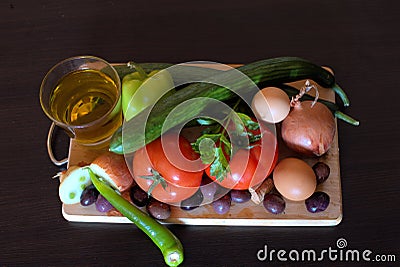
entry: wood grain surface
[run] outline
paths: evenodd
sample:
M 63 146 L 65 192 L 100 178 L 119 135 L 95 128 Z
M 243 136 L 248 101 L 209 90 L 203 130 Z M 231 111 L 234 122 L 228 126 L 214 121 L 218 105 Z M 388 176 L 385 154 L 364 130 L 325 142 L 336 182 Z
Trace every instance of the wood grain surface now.
M 328 266 L 398 266 L 400 241 L 399 219 L 400 171 L 398 102 L 400 83 L 398 78 L 400 71 L 400 36 L 397 31 L 400 21 L 398 1 L 361 1 L 349 0 L 327 1 L 257 1 L 245 2 L 223 1 L 97 1 L 93 0 L 43 1 L 10 0 L 0 3 L 0 71 L 1 75 L 0 120 L 1 125 L 0 210 L 0 266 L 164 266 L 160 252 L 145 235 L 131 224 L 75 223 L 66 221 L 62 216 L 57 191 L 59 182 L 50 178 L 61 169 L 51 164 L 46 151 L 46 137 L 50 122 L 41 109 L 38 97 L 40 84 L 45 74 L 54 64 L 70 56 L 87 54 L 99 56 L 111 62 L 124 62 L 129 61 L 178 63 L 195 60 L 207 60 L 224 63 L 247 63 L 260 59 L 286 55 L 303 57 L 321 65 L 328 64 L 334 69 L 337 80 L 349 95 L 352 104 L 345 111 L 360 120 L 360 127 L 354 127 L 338 121 L 340 172 L 342 180 L 343 221 L 336 227 L 245 227 L 168 225 L 169 229 L 179 237 L 185 247 L 185 260 L 183 266 L 297 266 L 301 265 Z M 271 249 L 314 249 L 318 251 L 335 247 L 339 237 L 347 240 L 347 248 L 372 251 L 374 255 L 397 254 L 397 262 L 361 262 L 332 261 L 326 258 L 323 262 L 263 261 L 257 259 L 257 252 L 266 245 Z M 60 158 L 68 153 L 68 138 L 58 131 L 55 139 L 56 155 Z

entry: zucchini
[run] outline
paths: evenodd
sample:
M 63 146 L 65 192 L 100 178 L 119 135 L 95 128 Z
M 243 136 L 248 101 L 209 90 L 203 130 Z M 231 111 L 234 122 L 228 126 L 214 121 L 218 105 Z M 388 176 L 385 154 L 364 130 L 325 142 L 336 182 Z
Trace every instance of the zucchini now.
M 243 88 L 248 82 L 238 78 L 237 75 L 231 75 L 237 70 L 228 70 L 213 76 L 210 79 L 220 82 L 229 81 L 230 84 L 235 84 L 235 88 L 228 89 L 211 83 L 193 83 L 177 91 L 176 93 L 157 102 L 151 111 L 147 119 L 148 112 L 143 112 L 124 124 L 124 135 L 122 139 L 122 131 L 117 131 L 111 139 L 110 147 L 110 151 L 117 153 L 130 153 L 135 151 L 144 145 L 158 138 L 162 133 L 191 119 L 200 116 L 202 111 L 207 107 L 208 103 L 207 98 L 212 98 L 221 101 L 225 101 L 237 96 L 234 91 L 240 89 L 241 94 L 249 93 L 249 89 Z M 291 82 L 306 79 L 310 79 L 322 86 L 328 88 L 337 87 L 334 76 L 329 72 L 321 67 L 301 58 L 293 57 L 281 57 L 277 58 L 269 59 L 259 61 L 238 67 L 237 69 L 246 75 L 256 84 L 264 83 L 263 85 L 269 84 L 273 85 Z M 173 122 L 168 125 L 163 125 L 165 120 L 172 110 L 178 105 L 183 102 L 197 97 L 195 104 L 174 114 Z M 143 125 L 145 125 L 145 133 L 143 133 Z M 346 98 L 343 102 L 347 102 Z

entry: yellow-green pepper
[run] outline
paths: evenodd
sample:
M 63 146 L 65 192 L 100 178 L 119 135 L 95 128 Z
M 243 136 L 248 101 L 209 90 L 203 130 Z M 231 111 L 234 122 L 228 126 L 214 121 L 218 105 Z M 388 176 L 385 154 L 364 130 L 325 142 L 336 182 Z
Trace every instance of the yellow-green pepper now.
M 129 65 L 134 67 L 136 71 L 125 76 L 122 81 L 122 108 L 124 117 L 127 122 L 147 107 L 156 103 L 158 99 L 171 90 L 174 90 L 174 83 L 171 76 L 167 70 L 154 70 L 148 74 L 137 64 L 130 62 Z

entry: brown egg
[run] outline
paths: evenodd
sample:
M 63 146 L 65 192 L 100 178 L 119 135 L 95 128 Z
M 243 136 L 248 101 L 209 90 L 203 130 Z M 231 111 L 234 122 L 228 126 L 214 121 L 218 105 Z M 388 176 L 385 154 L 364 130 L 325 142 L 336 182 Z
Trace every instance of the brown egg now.
M 314 192 L 316 188 L 316 178 L 315 174 L 310 166 L 304 161 L 300 159 L 294 158 L 285 158 L 278 163 L 274 170 L 273 175 L 274 184 L 277 190 L 286 198 L 290 200 L 297 201 L 301 201 L 306 199 L 311 196 Z

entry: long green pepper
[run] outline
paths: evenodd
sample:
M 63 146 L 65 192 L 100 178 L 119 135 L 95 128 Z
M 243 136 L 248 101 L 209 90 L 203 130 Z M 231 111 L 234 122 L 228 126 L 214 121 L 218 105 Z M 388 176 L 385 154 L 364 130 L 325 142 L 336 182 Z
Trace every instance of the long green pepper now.
M 108 185 L 103 182 L 88 168 L 92 182 L 101 195 L 106 199 L 123 215 L 130 220 L 141 230 L 152 239 L 153 242 L 158 246 L 162 253 L 165 261 L 168 266 L 177 266 L 182 263 L 184 258 L 183 251 L 183 246 L 176 236 L 167 228 L 137 208 L 117 193 Z

